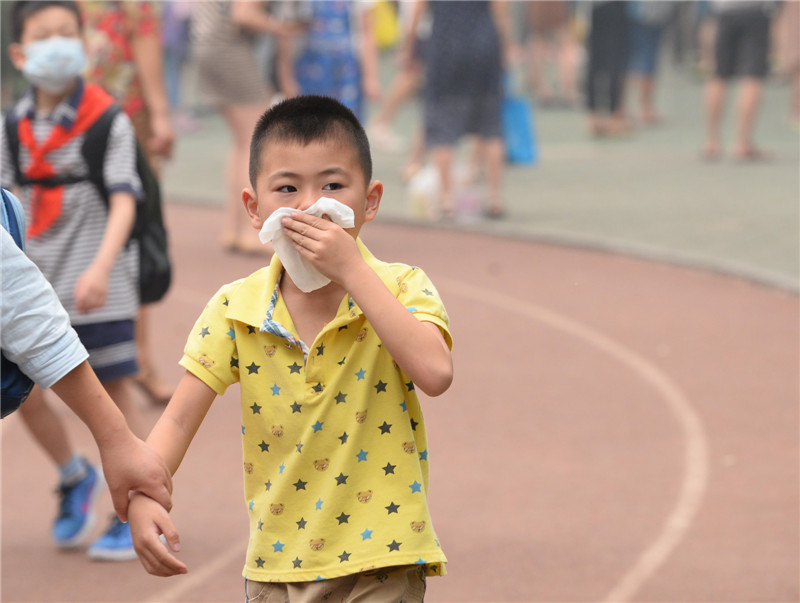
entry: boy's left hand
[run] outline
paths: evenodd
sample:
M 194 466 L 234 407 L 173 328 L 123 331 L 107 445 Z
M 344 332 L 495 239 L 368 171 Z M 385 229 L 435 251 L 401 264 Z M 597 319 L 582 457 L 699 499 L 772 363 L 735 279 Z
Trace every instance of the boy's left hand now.
M 297 211 L 289 217 L 283 218 L 281 222 L 285 233 L 293 242 L 295 249 L 321 273 L 333 281 L 343 285 L 346 278 L 352 271 L 354 264 L 362 259 L 353 236 L 326 217 L 317 217 Z
M 105 305 L 107 297 L 109 274 L 101 268 L 93 264 L 80 276 L 75 286 L 74 293 L 76 308 L 78 312 L 85 313 Z

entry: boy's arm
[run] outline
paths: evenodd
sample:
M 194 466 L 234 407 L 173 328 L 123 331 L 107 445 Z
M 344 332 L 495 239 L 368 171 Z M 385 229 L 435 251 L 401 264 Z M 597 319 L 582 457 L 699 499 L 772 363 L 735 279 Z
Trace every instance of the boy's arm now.
M 217 394 L 198 378 L 187 371 L 179 383 L 167 407 L 149 435 L 147 442 L 162 458 L 173 475 L 177 470 L 192 440 Z M 153 575 L 168 576 L 188 572 L 186 566 L 174 557 L 161 543 L 159 536 L 164 535 L 171 550 L 176 553 L 180 549 L 178 533 L 163 506 L 143 496 L 133 496 L 128 513 L 134 547 L 145 569 Z
M 449 389 L 453 376 L 453 366 L 450 350 L 438 327 L 432 323 L 418 320 L 387 288 L 376 273 L 363 260 L 353 237 L 333 222 L 296 211 L 291 218 L 284 218 L 283 225 L 286 233 L 294 241 L 296 250 L 324 275 L 343 286 L 366 315 L 383 344 L 405 374 L 428 396 L 437 396 Z
M 136 201 L 132 193 L 124 191 L 118 191 L 110 195 L 108 216 L 105 230 L 100 247 L 92 263 L 77 281 L 75 288 L 76 310 L 84 313 L 96 308 L 102 307 L 106 301 L 109 276 L 119 253 L 127 243 L 134 224 L 136 212 Z

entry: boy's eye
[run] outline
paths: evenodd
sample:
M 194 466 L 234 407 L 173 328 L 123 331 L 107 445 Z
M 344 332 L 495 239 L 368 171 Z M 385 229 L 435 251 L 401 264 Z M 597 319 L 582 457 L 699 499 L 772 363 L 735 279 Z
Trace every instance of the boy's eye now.
M 323 190 L 338 190 L 344 187 L 342 185 L 338 183 L 328 183 L 330 184 L 326 184 L 323 188 Z
M 294 186 L 290 185 L 285 185 L 278 188 L 277 191 L 283 193 L 287 193 L 296 192 L 297 190 Z

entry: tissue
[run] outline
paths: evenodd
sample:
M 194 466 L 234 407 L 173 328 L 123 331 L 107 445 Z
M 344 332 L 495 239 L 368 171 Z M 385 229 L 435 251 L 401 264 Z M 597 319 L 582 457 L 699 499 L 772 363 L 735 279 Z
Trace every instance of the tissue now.
M 262 244 L 272 241 L 275 252 L 292 280 L 300 290 L 307 293 L 325 286 L 331 281 L 312 266 L 313 265 L 300 255 L 295 248 L 291 240 L 284 232 L 281 223 L 282 217 L 289 216 L 297 210 L 292 208 L 284 207 L 274 211 L 265 222 L 259 233 L 259 238 Z M 303 212 L 318 217 L 326 215 L 335 223 L 343 228 L 350 228 L 354 226 L 354 214 L 351 208 L 331 198 L 322 197 Z

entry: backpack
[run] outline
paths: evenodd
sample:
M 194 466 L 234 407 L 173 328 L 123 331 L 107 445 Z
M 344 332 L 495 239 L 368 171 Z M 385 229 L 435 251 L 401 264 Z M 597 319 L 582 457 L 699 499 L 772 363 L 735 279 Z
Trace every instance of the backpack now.
M 17 365 L 0 353 L 0 378 L 2 382 L 0 401 L 0 416 L 3 418 L 18 408 L 25 400 L 31 392 L 33 385 L 33 381 L 19 369 Z M 2 225 L 11 235 L 18 247 L 24 251 L 24 214 L 20 202 L 4 189 L 0 189 L 2 196 Z
M 136 148 L 136 169 L 143 186 L 144 199 L 136 204 L 137 209 L 135 222 L 130 238 L 139 242 L 139 285 L 140 303 L 145 304 L 159 301 L 166 293 L 171 283 L 171 266 L 168 251 L 167 235 L 163 220 L 160 186 L 138 142 Z M 89 168 L 89 176 L 63 176 L 36 180 L 28 178 L 21 172 L 19 160 L 20 145 L 16 119 L 12 110 L 7 113 L 5 119 L 7 139 L 17 183 L 23 185 L 59 186 L 88 180 L 93 183 L 108 207 L 109 195 L 104 182 L 103 169 L 108 140 L 112 123 L 122 109 L 114 103 L 86 131 L 81 149 L 82 155 Z

